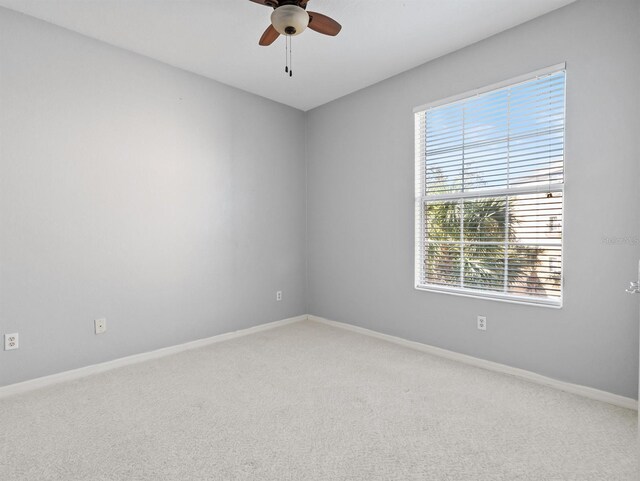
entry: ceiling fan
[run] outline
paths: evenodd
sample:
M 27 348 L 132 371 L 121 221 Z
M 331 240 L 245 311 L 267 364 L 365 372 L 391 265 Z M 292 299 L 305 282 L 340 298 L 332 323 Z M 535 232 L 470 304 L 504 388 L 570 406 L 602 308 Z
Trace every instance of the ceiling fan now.
M 309 0 L 249 0 L 275 9 L 271 15 L 271 24 L 264 32 L 259 41 L 259 45 L 264 46 L 270 45 L 281 35 L 294 36 L 303 32 L 307 27 L 320 33 L 327 35 L 334 36 L 338 34 L 342 28 L 340 24 L 331 18 L 322 14 L 316 12 L 306 11 L 306 7 Z

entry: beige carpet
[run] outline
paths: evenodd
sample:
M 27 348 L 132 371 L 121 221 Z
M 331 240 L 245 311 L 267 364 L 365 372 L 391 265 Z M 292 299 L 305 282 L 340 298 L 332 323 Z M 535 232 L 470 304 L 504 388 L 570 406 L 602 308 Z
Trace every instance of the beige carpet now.
M 455 363 L 383 341 L 312 322 L 302 322 L 75 381 L 0 400 L 0 480 L 156 480 L 368 480 L 474 480 L 550 480 L 637 481 L 636 413 L 506 376 Z

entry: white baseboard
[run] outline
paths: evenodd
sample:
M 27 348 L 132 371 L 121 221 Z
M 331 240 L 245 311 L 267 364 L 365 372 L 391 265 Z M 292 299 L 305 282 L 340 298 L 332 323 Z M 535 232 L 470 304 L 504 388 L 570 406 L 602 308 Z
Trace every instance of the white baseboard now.
M 0 387 L 0 398 L 22 393 L 67 381 L 83 378 L 91 375 L 142 362 L 167 356 L 189 350 L 267 330 L 308 319 L 306 315 L 302 315 L 256 326 L 185 343 L 125 357 L 54 374 Z
M 585 386 L 573 384 L 551 378 L 525 370 L 459 353 L 417 342 L 381 333 L 368 329 L 311 315 L 308 315 L 309 320 L 370 336 L 434 355 L 492 371 L 510 375 L 539 384 L 551 387 L 570 393 L 580 395 L 584 397 L 608 403 L 617 406 L 630 409 L 638 410 L 638 402 L 634 399 Z
M 67 381 L 74 380 L 118 368 L 162 357 L 263 331 L 308 319 L 317 322 L 358 333 L 390 342 L 434 355 L 492 371 L 510 375 L 539 384 L 555 388 L 563 391 L 625 408 L 638 410 L 638 400 L 588 387 L 564 382 L 525 370 L 417 342 L 404 339 L 364 328 L 311 315 L 301 315 L 240 330 L 143 353 L 134 355 L 55 374 L 0 387 L 0 398 L 33 390 Z

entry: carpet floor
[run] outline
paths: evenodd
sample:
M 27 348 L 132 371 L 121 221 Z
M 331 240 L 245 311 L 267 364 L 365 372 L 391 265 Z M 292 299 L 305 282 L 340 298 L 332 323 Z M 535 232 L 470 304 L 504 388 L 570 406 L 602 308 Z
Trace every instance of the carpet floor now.
M 97 481 L 106 480 L 257 480 L 266 481 L 361 480 L 415 480 L 454 481 L 545 480 L 614 481 L 637 480 L 636 412 L 447 360 L 370 337 L 309 321 L 304 321 L 0 400 L 0 480 L 31 480 Z

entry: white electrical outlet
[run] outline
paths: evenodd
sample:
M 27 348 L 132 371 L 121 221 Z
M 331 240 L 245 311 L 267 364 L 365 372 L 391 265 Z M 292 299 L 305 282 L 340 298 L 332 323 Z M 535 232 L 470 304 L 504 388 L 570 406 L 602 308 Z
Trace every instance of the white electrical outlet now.
M 480 330 L 486 331 L 487 327 L 487 323 L 486 318 L 485 316 L 477 316 L 477 328 Z
M 101 334 L 105 332 L 107 328 L 106 323 L 106 319 L 102 318 L 103 319 L 97 319 L 94 321 L 95 327 L 95 334 Z
M 276 294 L 276 301 L 281 301 L 282 299 L 282 291 L 277 291 Z
M 17 333 L 13 333 L 11 334 L 5 334 L 4 337 L 4 349 L 8 351 L 8 350 L 12 350 L 20 348 L 19 347 L 19 334 Z

